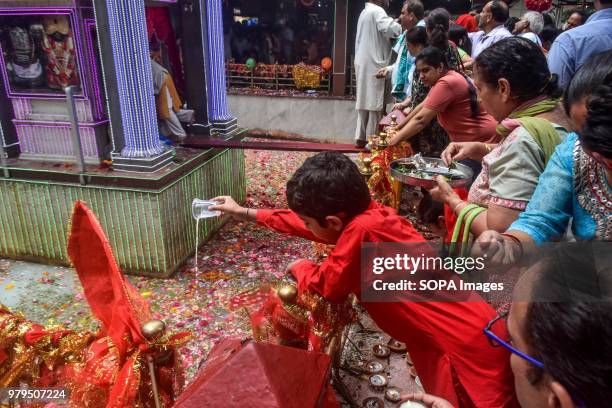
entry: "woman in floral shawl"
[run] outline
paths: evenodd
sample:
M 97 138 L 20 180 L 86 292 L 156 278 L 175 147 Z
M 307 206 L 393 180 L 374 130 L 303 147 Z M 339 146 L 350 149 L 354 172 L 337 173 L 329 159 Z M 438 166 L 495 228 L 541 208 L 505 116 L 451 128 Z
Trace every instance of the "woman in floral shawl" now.
M 546 60 L 539 47 L 529 40 L 516 37 L 503 40 L 488 48 L 477 57 L 474 70 L 474 81 L 484 108 L 500 122 L 497 131 L 503 138 L 499 144 L 488 144 L 475 142 L 453 143 L 443 152 L 442 157 L 448 165 L 455 160 L 469 159 L 482 161 L 482 171 L 471 187 L 467 201 L 462 200 L 443 178 L 438 178 L 438 187 L 431 191 L 433 198 L 446 203 L 449 209 L 461 219 L 466 217 L 469 230 L 476 236 L 487 230 L 505 231 L 526 207 L 537 186 L 539 178 L 556 147 L 566 136 L 567 119 L 559 103 L 560 92 L 557 86 L 557 78 L 549 72 Z
M 612 241 L 612 114 L 612 50 L 595 56 L 579 69 L 566 92 L 564 99 L 565 108 L 572 120 L 575 129 L 579 129 L 578 134 L 573 133 L 557 148 L 540 179 L 539 183 L 527 208 L 503 235 L 496 231 L 486 231 L 479 239 L 483 247 L 489 247 L 491 242 L 498 242 L 497 248 L 492 255 L 494 261 L 506 263 L 512 262 L 524 252 L 533 252 L 542 243 L 563 238 L 570 223 L 574 237 L 579 240 Z

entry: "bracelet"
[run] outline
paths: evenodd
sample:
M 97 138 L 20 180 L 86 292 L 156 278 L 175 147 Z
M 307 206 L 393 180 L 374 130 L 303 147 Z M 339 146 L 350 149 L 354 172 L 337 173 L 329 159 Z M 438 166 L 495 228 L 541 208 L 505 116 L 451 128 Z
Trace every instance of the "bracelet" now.
M 488 144 L 484 143 L 485 148 L 486 152 L 485 155 L 489 154 L 490 152 L 491 154 L 492 149 Z
M 501 233 L 502 236 L 508 238 L 516 244 L 517 244 L 520 250 L 520 254 L 519 258 L 522 258 L 524 251 L 523 245 L 519 238 L 511 234 L 505 233 Z

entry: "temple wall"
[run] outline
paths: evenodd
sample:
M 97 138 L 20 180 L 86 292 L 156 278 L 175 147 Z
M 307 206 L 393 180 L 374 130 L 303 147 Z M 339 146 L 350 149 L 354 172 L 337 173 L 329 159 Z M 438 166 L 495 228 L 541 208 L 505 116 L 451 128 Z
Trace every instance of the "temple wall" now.
M 318 141 L 322 141 L 330 143 L 353 143 L 356 121 L 355 100 L 325 99 L 239 95 L 229 95 L 228 102 L 231 112 L 240 119 L 240 127 L 252 130 L 261 130 L 286 133 L 290 136 L 296 136 Z

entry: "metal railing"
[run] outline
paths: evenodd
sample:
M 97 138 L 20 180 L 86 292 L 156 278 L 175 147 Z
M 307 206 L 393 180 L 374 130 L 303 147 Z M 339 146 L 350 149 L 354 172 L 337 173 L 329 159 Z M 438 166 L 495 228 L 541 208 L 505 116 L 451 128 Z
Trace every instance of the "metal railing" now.
M 226 81 L 228 89 L 245 89 L 250 88 L 255 89 L 280 90 L 300 90 L 296 85 L 293 76 L 291 65 L 265 65 L 263 70 L 260 63 L 260 69 L 249 70 L 244 64 L 226 64 Z M 356 79 L 353 58 L 347 67 L 346 95 L 352 96 L 356 95 Z M 317 91 L 331 93 L 332 87 L 332 79 L 330 74 L 323 74 L 319 86 L 315 88 L 308 88 Z
M 4 145 L 4 138 L 0 136 L 0 167 L 2 167 L 3 173 L 4 178 L 10 178 L 10 173 L 8 168 L 7 157 L 7 152 Z M 0 132 L 2 132 L 1 128 Z
M 65 88 L 65 91 L 67 99 L 68 111 L 70 119 L 73 150 L 76 157 L 76 164 L 79 175 L 79 180 L 82 185 L 86 185 L 85 172 L 85 163 L 79 128 L 74 95 L 75 86 L 70 86 Z
M 301 89 L 297 86 L 293 74 L 294 65 L 266 64 L 259 64 L 250 70 L 245 64 L 237 64 L 227 63 L 226 68 L 227 88 L 256 88 L 274 90 L 295 90 L 297 91 L 306 89 L 331 93 L 331 79 L 329 73 L 321 73 L 320 81 L 316 87 L 310 87 Z
M 354 58 L 355 57 L 351 56 L 349 61 L 350 61 L 348 65 L 347 66 L 347 70 L 346 72 L 348 79 L 346 86 L 346 95 L 356 96 L 356 77 L 354 63 Z

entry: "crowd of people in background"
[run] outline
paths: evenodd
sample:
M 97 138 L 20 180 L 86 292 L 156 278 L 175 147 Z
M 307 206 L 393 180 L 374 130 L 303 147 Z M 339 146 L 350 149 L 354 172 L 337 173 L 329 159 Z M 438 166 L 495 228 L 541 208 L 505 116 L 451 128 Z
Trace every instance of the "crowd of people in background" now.
M 470 167 L 475 174 L 467 190 L 453 189 L 444 177 L 437 177 L 437 186 L 423 193 L 444 204 L 444 219 L 448 229 L 462 227 L 463 234 L 471 233 L 480 247 L 475 251 L 486 251 L 493 263 L 512 264 L 528 254 L 536 254 L 543 243 L 560 241 L 601 242 L 612 241 L 612 0 L 595 0 L 593 13 L 578 8 L 566 13 L 566 20 L 559 28 L 549 14 L 529 10 L 519 17 L 510 17 L 507 2 L 494 0 L 454 19 L 444 8 L 425 10 L 420 0 L 407 0 L 397 21 L 387 15 L 388 0 L 371 0 L 360 15 L 356 43 L 357 109 L 356 147 L 370 149 L 367 138 L 375 134 L 386 107 L 402 111 L 406 118 L 389 130 L 389 147 L 408 141 L 414 153 L 441 158 L 448 166 L 457 161 Z M 507 325 L 516 343 L 506 342 L 485 330 L 486 336 L 510 351 L 518 401 L 523 406 L 576 407 L 581 406 L 606 407 L 612 394 L 612 358 L 609 341 L 612 306 L 610 284 L 610 262 L 604 272 L 596 271 L 596 285 L 606 300 L 596 305 L 570 299 L 563 307 L 513 303 Z M 589 334 L 606 341 L 596 346 L 597 352 L 584 357 L 590 363 L 580 362 L 566 347 L 588 341 L 584 334 L 574 331 L 562 333 L 564 320 L 591 327 Z M 432 407 L 463 406 L 461 392 L 440 391 L 449 402 L 432 395 L 418 394 L 406 396 Z M 581 379 L 571 378 L 560 368 L 581 365 L 586 377 L 597 378 L 597 386 L 587 386 Z M 568 314 L 544 328 L 541 320 L 555 311 Z M 574 273 L 591 267 L 587 250 Z M 553 332 L 565 340 L 565 345 L 552 339 Z M 549 334 L 538 337 L 544 329 Z
M 418 401 L 430 408 L 469 407 L 538 407 L 561 408 L 610 406 L 612 392 L 612 250 L 599 244 L 612 242 L 612 0 L 594 0 L 595 12 L 587 17 L 581 9 L 571 13 L 560 31 L 548 15 L 531 11 L 511 20 L 507 2 L 496 0 L 455 19 L 443 7 L 427 11 L 419 0 L 407 0 L 397 21 L 385 12 L 390 0 L 368 0 L 358 20 L 354 62 L 357 84 L 355 146 L 367 149 L 368 137 L 376 134 L 386 106 L 402 111 L 403 121 L 387 128 L 389 144 L 378 143 L 377 152 L 408 142 L 413 153 L 442 160 L 450 169 L 457 161 L 471 169 L 473 176 L 465 189 L 454 189 L 441 175 L 425 194 L 443 205 L 447 229 L 476 241 L 471 253 L 486 260 L 487 268 L 515 265 L 533 255 L 528 272 L 512 285 L 515 297 L 507 308 L 496 307 L 479 293 L 470 293 L 470 301 L 438 302 L 428 298 L 414 301 L 392 295 L 384 302 L 362 299 L 369 275 L 361 267 L 363 246 L 384 243 L 421 244 L 403 249 L 413 257 L 424 256 L 426 240 L 413 223 L 393 209 L 375 201 L 357 165 L 342 153 L 324 152 L 307 159 L 287 184 L 288 211 L 243 208 L 230 197 L 216 197 L 219 204 L 210 208 L 281 232 L 334 246 L 320 264 L 304 259 L 293 262 L 286 270 L 296 279 L 299 292 L 312 291 L 334 302 L 354 293 L 380 328 L 406 345 L 424 389 L 428 392 L 405 395 L 406 400 Z M 543 243 L 575 241 L 576 245 L 543 250 Z
M 294 64 L 302 62 L 314 65 L 319 65 L 322 59 L 331 55 L 333 34 L 328 26 L 324 25 L 313 28 L 294 29 L 294 25 L 282 18 L 278 23 L 272 26 L 249 25 L 245 22 L 236 22 L 224 25 L 225 53 L 226 62 L 244 63 L 251 58 L 255 61 L 267 64 Z

